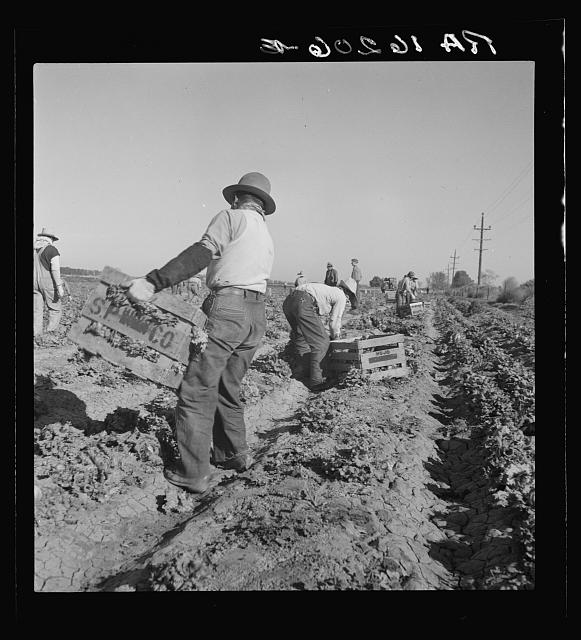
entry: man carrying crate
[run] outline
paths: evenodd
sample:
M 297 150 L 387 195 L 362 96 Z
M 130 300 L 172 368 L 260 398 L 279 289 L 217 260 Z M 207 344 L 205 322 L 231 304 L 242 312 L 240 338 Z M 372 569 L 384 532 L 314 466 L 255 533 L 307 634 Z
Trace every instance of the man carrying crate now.
M 283 311 L 291 327 L 290 341 L 300 360 L 300 369 L 294 373 L 298 378 L 308 374 L 310 390 L 319 390 L 323 383 L 321 363 L 328 351 L 330 343 L 329 336 L 319 316 L 330 314 L 329 321 L 331 339 L 340 338 L 341 322 L 347 299 L 351 304 L 351 309 L 357 309 L 356 282 L 349 278 L 345 283 L 342 279 L 336 287 L 320 283 L 309 283 L 299 286 L 287 296 L 283 303 Z
M 266 323 L 264 298 L 274 258 L 273 243 L 264 217 L 275 212 L 276 205 L 270 194 L 270 182 L 264 175 L 254 172 L 243 175 L 238 183 L 223 188 L 223 195 L 231 206 L 216 215 L 201 238 L 160 269 L 153 270 L 144 277 L 131 281 L 128 291 L 129 298 L 141 302 L 150 300 L 154 293 L 194 276 L 207 267 L 206 285 L 211 290 L 201 306 L 207 317 L 208 343 L 203 353 L 190 359 L 179 388 L 176 412 L 176 434 L 182 463 L 177 469 L 164 469 L 164 475 L 170 483 L 196 493 L 203 493 L 208 489 L 210 477 L 210 449 L 213 440 L 213 465 L 242 472 L 250 463 L 242 403 L 240 399 L 240 385 L 265 332 Z

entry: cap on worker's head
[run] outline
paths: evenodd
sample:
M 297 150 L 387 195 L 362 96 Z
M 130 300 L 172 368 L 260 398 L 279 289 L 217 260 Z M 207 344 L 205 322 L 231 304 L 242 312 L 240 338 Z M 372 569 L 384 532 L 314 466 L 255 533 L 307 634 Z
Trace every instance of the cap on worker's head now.
M 415 273 L 412 271 L 411 271 L 407 273 L 408 277 L 413 277 L 411 278 L 415 277 Z
M 358 263 L 358 259 L 356 258 L 352 258 L 351 260 L 352 264 L 353 262 Z
M 358 306 L 358 300 L 356 294 L 357 289 L 357 285 L 356 281 L 352 278 L 348 278 L 346 281 L 342 280 L 339 282 L 338 287 L 342 288 L 347 294 L 350 300 L 352 307 L 355 308 Z
M 270 194 L 271 185 L 269 181 L 263 174 L 256 172 L 253 172 L 243 175 L 237 184 L 228 186 L 224 188 L 222 193 L 229 204 L 232 204 L 236 193 L 240 192 L 249 193 L 258 197 L 264 202 L 264 210 L 266 215 L 272 214 L 276 210 L 276 205 Z
M 300 270 L 297 274 L 298 276 L 302 276 L 303 274 L 302 270 L 301 272 Z
M 327 264 L 327 268 L 329 268 L 333 266 L 332 263 L 328 262 Z
M 38 234 L 38 236 L 45 236 L 53 239 L 54 240 L 58 240 L 59 238 L 55 235 L 48 231 L 47 230 L 46 228 L 43 228 L 41 233 Z

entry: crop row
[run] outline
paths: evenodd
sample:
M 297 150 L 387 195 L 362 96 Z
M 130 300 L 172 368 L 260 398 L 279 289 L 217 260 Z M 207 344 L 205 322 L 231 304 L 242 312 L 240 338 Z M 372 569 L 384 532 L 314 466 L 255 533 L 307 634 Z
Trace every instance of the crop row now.
M 521 545 L 523 565 L 531 584 L 534 582 L 535 476 L 534 427 L 535 423 L 534 404 L 534 373 L 517 361 L 512 360 L 497 344 L 482 322 L 477 326 L 445 300 L 439 300 L 437 310 L 437 320 L 445 330 L 443 338 L 444 350 L 452 366 L 451 370 L 469 413 L 471 425 L 480 427 L 481 441 L 485 456 L 484 463 L 494 501 L 500 506 L 513 507 L 517 514 L 518 534 Z

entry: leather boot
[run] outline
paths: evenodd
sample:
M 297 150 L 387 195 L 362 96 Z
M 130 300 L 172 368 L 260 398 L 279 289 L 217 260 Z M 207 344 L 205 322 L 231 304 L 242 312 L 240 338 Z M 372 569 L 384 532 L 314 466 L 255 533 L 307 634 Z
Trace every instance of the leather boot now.
M 198 478 L 189 478 L 182 475 L 179 472 L 165 468 L 163 473 L 165 478 L 172 484 L 176 486 L 184 489 L 193 493 L 204 494 L 209 488 L 210 475 L 205 476 Z

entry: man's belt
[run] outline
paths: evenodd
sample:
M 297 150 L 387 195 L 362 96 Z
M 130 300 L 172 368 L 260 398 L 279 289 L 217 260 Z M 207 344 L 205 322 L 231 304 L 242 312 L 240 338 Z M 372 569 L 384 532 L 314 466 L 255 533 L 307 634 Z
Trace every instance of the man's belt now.
M 222 292 L 231 295 L 238 295 L 243 296 L 246 298 L 261 300 L 265 297 L 265 294 L 261 292 L 247 289 L 243 289 L 239 287 L 231 286 L 226 286 L 228 287 L 223 287 L 212 289 L 212 293 L 216 295 L 217 294 Z

